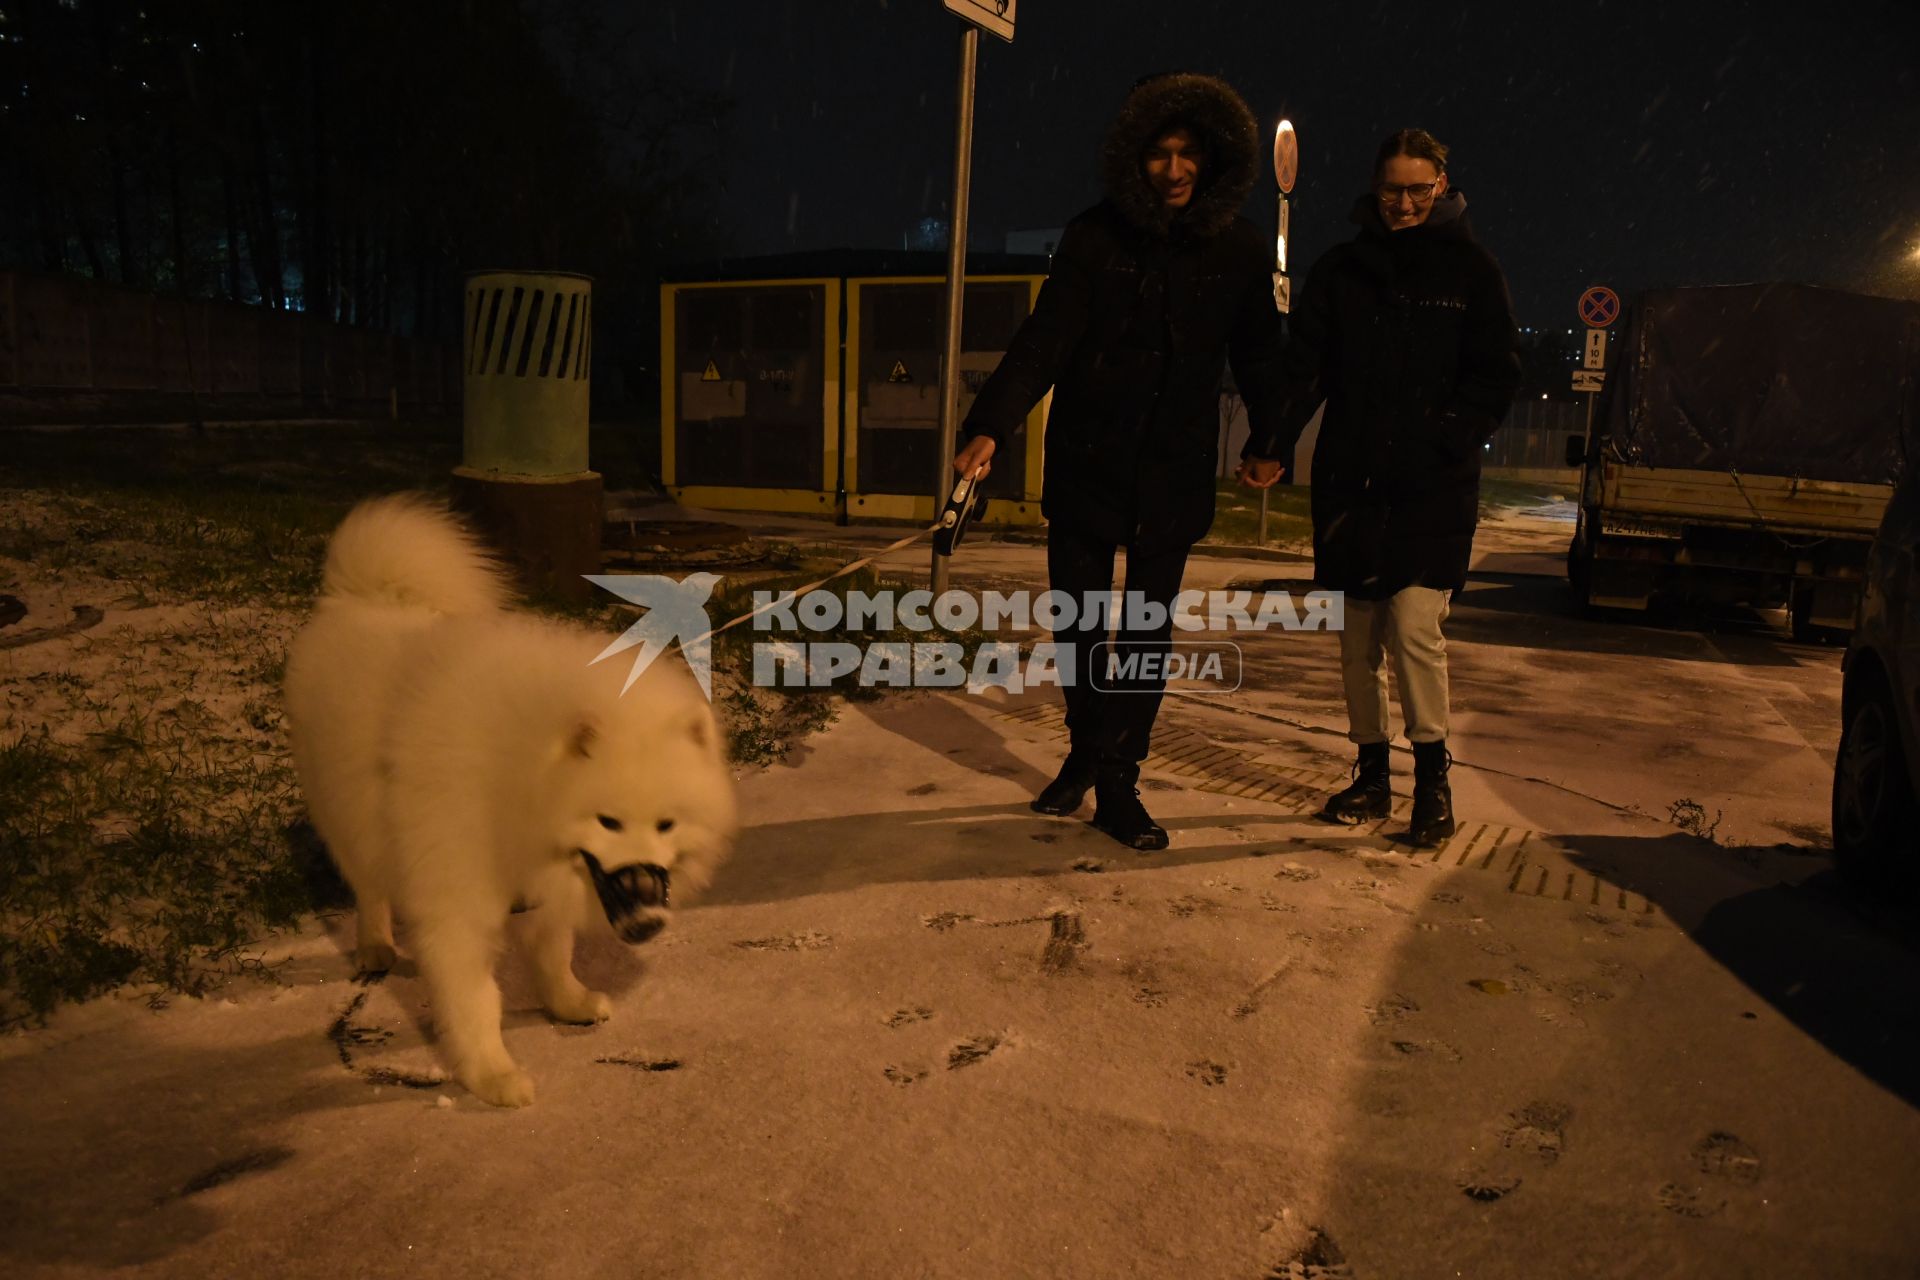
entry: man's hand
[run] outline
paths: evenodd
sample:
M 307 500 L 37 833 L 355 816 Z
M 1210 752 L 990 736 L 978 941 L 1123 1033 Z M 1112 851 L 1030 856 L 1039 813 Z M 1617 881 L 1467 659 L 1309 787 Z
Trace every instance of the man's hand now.
M 977 469 L 980 479 L 984 480 L 991 470 L 990 460 L 996 450 L 995 441 L 990 436 L 980 435 L 970 440 L 955 458 L 953 466 L 956 473 L 962 476 L 972 476 Z
M 1257 489 L 1270 488 L 1280 480 L 1285 473 L 1285 468 L 1279 460 L 1249 456 L 1242 459 L 1237 474 L 1238 481 L 1244 486 Z

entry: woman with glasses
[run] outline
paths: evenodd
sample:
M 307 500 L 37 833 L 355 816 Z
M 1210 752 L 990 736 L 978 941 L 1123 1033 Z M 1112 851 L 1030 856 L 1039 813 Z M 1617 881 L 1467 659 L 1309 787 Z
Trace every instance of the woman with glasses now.
M 1443 625 L 1452 593 L 1464 587 L 1477 520 L 1481 452 L 1507 411 L 1520 380 L 1516 331 L 1503 272 L 1470 231 L 1464 196 L 1450 189 L 1446 147 L 1422 129 L 1391 134 L 1378 150 L 1370 189 L 1352 208 L 1358 233 L 1316 263 L 1294 310 L 1283 365 L 1287 390 L 1278 431 L 1250 439 L 1242 471 L 1249 484 L 1270 484 L 1318 405 L 1326 404 L 1310 470 L 1316 584 L 1346 593 L 1341 659 L 1350 738 L 1359 751 L 1352 784 L 1327 800 L 1320 817 L 1352 825 L 1385 818 L 1391 809 L 1389 712 L 1385 660 L 1390 655 L 1415 768 L 1409 843 L 1433 848 L 1456 831 L 1448 775 L 1448 678 Z

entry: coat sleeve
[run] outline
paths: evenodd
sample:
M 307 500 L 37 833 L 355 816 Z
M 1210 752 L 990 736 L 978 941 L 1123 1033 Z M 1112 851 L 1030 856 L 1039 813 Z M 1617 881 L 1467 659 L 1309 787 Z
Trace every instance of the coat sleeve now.
M 1084 224 L 1077 221 L 1066 227 L 1033 310 L 1020 326 L 1001 361 L 982 386 L 959 432 L 962 442 L 984 434 L 1004 448 L 1008 436 L 1054 386 L 1086 330 L 1092 295 L 1093 265 L 1089 260 L 1092 247 Z
M 1278 429 L 1277 413 L 1284 393 L 1282 362 L 1284 351 L 1284 327 L 1273 299 L 1270 274 L 1259 266 L 1261 260 L 1256 258 L 1229 334 L 1228 355 L 1234 382 L 1249 411 L 1250 441 L 1274 435 Z
M 1439 412 L 1440 439 L 1459 458 L 1475 454 L 1501 425 L 1522 379 L 1517 333 L 1508 289 L 1502 273 L 1490 255 L 1485 257 L 1469 296 L 1463 331 L 1459 375 L 1452 395 Z
M 1249 407 L 1250 435 L 1241 456 L 1280 460 L 1290 466 L 1298 439 L 1325 398 L 1324 367 L 1331 336 L 1330 259 L 1322 257 L 1310 271 L 1305 287 L 1296 296 L 1286 337 L 1270 367 L 1264 407 L 1241 385 Z M 1271 297 L 1266 296 L 1266 306 L 1272 310 Z

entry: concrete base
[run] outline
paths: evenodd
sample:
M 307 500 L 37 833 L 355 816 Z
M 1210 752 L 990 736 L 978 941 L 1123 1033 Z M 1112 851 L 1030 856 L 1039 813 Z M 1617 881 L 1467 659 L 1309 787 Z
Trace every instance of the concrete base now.
M 595 589 L 582 575 L 600 573 L 603 524 L 603 477 L 591 471 L 555 478 L 510 475 L 457 467 L 451 481 L 451 504 L 474 524 L 514 568 L 525 592 L 576 604 L 590 597 Z

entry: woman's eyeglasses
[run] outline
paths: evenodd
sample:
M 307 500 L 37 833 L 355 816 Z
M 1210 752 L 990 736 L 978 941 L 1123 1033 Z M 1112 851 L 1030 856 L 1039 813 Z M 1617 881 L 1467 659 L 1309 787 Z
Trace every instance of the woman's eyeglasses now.
M 1403 194 L 1410 197 L 1417 204 L 1424 203 L 1434 197 L 1438 182 L 1407 185 L 1381 184 L 1374 189 L 1378 199 L 1384 204 L 1396 204 Z

